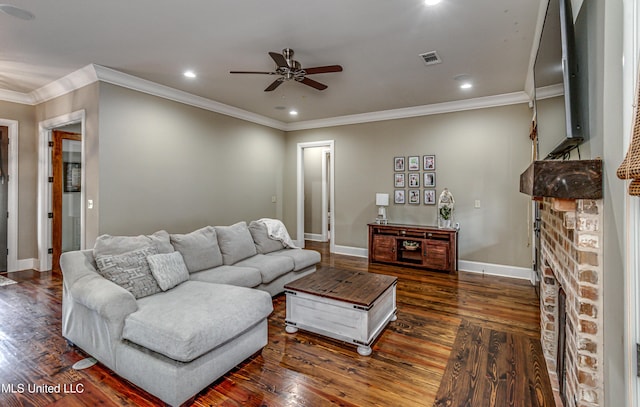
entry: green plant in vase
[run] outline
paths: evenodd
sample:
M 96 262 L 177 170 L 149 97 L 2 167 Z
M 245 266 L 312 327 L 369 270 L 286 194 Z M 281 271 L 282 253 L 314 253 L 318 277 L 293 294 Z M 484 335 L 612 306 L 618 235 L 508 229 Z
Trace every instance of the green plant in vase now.
M 439 213 L 440 217 L 443 221 L 443 227 L 450 227 L 451 221 L 452 209 L 450 206 L 444 205 L 439 208 Z

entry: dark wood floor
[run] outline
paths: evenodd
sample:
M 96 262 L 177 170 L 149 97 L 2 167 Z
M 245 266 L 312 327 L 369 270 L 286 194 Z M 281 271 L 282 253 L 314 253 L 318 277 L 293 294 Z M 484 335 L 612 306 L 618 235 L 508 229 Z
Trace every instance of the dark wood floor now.
M 434 406 L 553 406 L 553 396 L 539 344 L 539 313 L 535 291 L 530 282 L 461 272 L 450 274 L 380 265 L 369 265 L 366 259 L 328 254 L 325 245 L 310 242 L 308 247 L 322 252 L 322 265 L 394 275 L 399 279 L 397 290 L 398 319 L 388 326 L 373 346 L 373 354 L 368 357 L 359 356 L 354 346 L 300 331 L 292 336 L 284 332 L 285 300 L 283 294 L 274 298 L 274 312 L 269 319 L 269 343 L 260 354 L 246 361 L 201 392 L 194 402 L 194 406 Z M 28 271 L 8 275 L 19 283 L 0 288 L 0 406 L 153 406 L 161 404 L 159 400 L 121 379 L 99 364 L 85 370 L 75 371 L 70 365 L 86 356 L 78 349 L 68 346 L 60 334 L 61 296 L 61 278 L 59 274 Z M 28 384 L 66 385 L 66 392 L 29 392 Z

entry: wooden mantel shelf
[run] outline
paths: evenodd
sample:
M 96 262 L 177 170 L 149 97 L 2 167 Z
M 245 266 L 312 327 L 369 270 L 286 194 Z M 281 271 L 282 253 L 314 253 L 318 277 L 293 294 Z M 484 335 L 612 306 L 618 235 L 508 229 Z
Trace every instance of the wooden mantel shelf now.
M 567 160 L 563 161 L 547 160 L 539 160 L 532 163 L 520 177 L 520 192 L 536 197 L 549 197 L 567 199 L 601 199 L 603 194 L 602 181 L 602 160 Z

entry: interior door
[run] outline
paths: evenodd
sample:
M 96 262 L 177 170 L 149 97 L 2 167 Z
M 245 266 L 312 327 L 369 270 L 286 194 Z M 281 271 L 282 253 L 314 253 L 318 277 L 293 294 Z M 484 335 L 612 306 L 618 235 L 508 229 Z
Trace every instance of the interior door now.
M 52 171 L 53 175 L 52 196 L 52 211 L 50 215 L 52 219 L 52 270 L 60 271 L 59 259 L 62 252 L 80 249 L 80 222 L 81 150 L 81 135 L 64 131 L 52 130 L 52 137 L 53 144 L 52 153 Z

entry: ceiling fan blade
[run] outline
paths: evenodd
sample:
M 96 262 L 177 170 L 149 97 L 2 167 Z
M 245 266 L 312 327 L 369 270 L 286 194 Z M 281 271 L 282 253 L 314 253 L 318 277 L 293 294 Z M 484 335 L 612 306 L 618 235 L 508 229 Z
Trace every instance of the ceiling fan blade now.
M 298 81 L 304 84 L 314 88 L 318 90 L 323 90 L 327 88 L 328 86 L 313 80 L 306 77 Z
M 260 74 L 275 75 L 278 73 L 274 72 L 258 71 L 230 71 L 231 74 Z
M 338 65 L 329 65 L 331 66 L 326 66 L 307 68 L 304 69 L 307 75 L 312 74 L 326 73 L 339 72 L 343 71 L 343 70 L 342 66 Z
M 271 83 L 264 91 L 267 92 L 275 90 L 278 86 L 283 83 L 283 82 L 282 78 L 278 78 L 278 79 Z
M 269 54 L 275 62 L 278 67 L 283 67 L 288 68 L 289 66 L 286 60 L 282 54 L 274 52 L 269 52 Z

